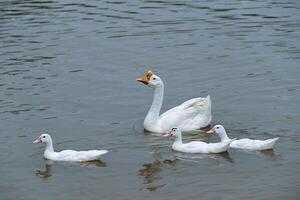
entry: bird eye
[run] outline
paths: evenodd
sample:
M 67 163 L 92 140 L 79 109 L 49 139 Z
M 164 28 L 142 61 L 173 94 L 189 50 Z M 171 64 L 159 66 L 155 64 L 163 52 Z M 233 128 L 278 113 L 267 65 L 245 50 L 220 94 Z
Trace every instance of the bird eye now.
M 156 80 L 155 76 L 153 79 L 154 80 Z
M 219 127 L 216 128 L 219 129 Z
M 43 136 L 43 138 L 46 138 L 46 136 Z

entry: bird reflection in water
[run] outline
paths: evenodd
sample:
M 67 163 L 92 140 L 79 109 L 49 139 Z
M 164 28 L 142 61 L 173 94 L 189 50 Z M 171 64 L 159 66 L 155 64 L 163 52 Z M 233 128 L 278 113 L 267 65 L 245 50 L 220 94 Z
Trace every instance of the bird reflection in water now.
M 144 180 L 144 184 L 148 185 L 146 186 L 147 190 L 151 191 L 155 191 L 160 188 L 164 187 L 166 185 L 165 183 L 159 184 L 155 183 L 157 182 L 161 179 L 162 179 L 161 173 L 162 171 L 165 167 L 165 165 L 168 165 L 174 167 L 176 163 L 178 160 L 176 159 L 174 160 L 165 160 L 162 162 L 155 160 L 154 162 L 150 163 L 143 164 L 142 168 L 139 171 L 139 176 L 142 176 Z
M 233 158 L 229 156 L 231 155 L 228 153 L 228 151 L 225 152 L 219 153 L 220 154 L 211 155 L 211 157 L 214 156 L 214 158 L 221 158 L 225 161 L 230 162 L 228 163 L 234 164 L 235 162 Z
M 163 187 L 166 184 L 158 185 L 157 185 L 154 183 L 156 179 L 157 180 L 161 179 L 160 172 L 162 171 L 161 166 L 162 168 L 162 164 L 158 161 L 155 161 L 152 163 L 143 164 L 142 170 L 141 168 L 139 171 L 139 176 L 142 176 L 144 179 L 144 184 L 147 184 L 147 189 L 150 191 L 154 191 L 158 189 L 159 188 Z
M 162 137 L 160 137 L 149 134 L 145 130 L 144 134 L 146 139 L 152 150 L 152 154 L 154 159 L 154 161 L 150 163 L 146 163 L 142 165 L 141 169 L 138 171 L 138 175 L 143 178 L 143 183 L 146 184 L 146 189 L 151 192 L 164 187 L 167 183 L 159 183 L 162 182 L 162 173 L 165 168 L 166 170 L 168 166 L 175 167 L 176 163 L 180 161 L 176 159 L 170 160 L 172 159 L 163 159 L 163 157 L 160 150 L 163 146 L 166 146 L 166 144 Z
M 47 160 L 46 159 L 44 163 L 45 165 L 44 170 L 39 170 L 41 169 L 36 170 L 36 175 L 40 177 L 41 178 L 47 179 L 48 178 L 52 176 L 52 166 L 51 166 L 53 162 L 54 161 Z
M 51 160 L 44 159 L 44 165 L 43 169 L 37 169 L 35 173 L 37 176 L 41 178 L 46 179 L 52 176 L 52 166 L 55 162 Z M 79 161 L 79 166 L 82 167 L 107 167 L 106 162 L 99 160 L 94 160 L 96 161 L 80 162 Z M 69 162 L 61 162 L 59 163 L 70 164 L 78 164 L 78 162 L 73 163 Z
M 85 167 L 104 167 L 108 166 L 106 164 L 106 162 L 99 160 L 93 160 L 95 161 L 80 162 L 80 166 Z
M 276 161 L 278 157 L 275 153 L 273 149 L 268 149 L 270 150 L 266 150 L 260 151 L 261 154 L 265 156 L 270 158 L 275 161 L 275 159 Z
M 236 164 L 235 163 L 234 159 L 232 158 L 228 152 L 228 151 L 216 154 L 193 154 L 185 153 L 174 151 L 173 151 L 175 156 L 180 160 L 183 160 L 195 162 L 199 162 L 199 160 L 202 160 L 207 158 L 212 159 L 219 162 L 222 160 L 227 162 L 231 164 L 232 165 Z

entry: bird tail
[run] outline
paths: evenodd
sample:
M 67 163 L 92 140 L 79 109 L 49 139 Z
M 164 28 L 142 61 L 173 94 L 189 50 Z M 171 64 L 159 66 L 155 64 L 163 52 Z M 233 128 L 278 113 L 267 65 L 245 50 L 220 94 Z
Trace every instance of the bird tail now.
M 207 97 L 205 99 L 206 104 L 207 108 L 206 110 L 207 114 L 211 115 L 211 100 L 210 95 L 207 95 Z
M 107 151 L 109 150 L 98 150 L 98 155 L 103 155 L 109 152 Z
M 272 147 L 273 147 L 275 143 L 279 138 L 277 136 L 276 138 L 268 139 L 267 141 L 269 142 L 269 146 Z
M 91 150 L 94 151 L 94 157 L 95 159 L 99 159 L 100 157 L 101 156 L 109 152 L 106 150 Z

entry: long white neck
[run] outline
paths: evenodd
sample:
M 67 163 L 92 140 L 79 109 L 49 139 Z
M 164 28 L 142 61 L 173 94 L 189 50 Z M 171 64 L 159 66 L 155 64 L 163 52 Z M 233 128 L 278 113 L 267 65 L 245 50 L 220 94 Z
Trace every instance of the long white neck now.
M 155 88 L 154 91 L 154 96 L 152 104 L 149 110 L 144 122 L 145 126 L 150 126 L 152 127 L 156 125 L 158 121 L 160 112 L 162 106 L 163 100 L 164 90 L 164 86 L 162 82 L 161 85 Z
M 227 135 L 226 131 L 224 130 L 222 130 L 218 133 L 217 133 L 219 136 L 221 140 L 221 142 L 223 142 L 227 140 L 231 140 L 230 139 Z
M 48 152 L 54 152 L 52 141 L 51 138 L 47 143 L 46 141 L 45 153 Z

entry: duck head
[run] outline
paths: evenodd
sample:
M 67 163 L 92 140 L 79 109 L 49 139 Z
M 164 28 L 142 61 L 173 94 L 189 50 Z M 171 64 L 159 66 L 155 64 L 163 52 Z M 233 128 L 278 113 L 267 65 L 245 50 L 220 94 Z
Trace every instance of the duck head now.
M 206 132 L 209 133 L 217 133 L 218 135 L 221 139 L 221 141 L 229 139 L 226 132 L 224 127 L 221 125 L 216 125 L 208 131 Z
M 156 88 L 162 86 L 163 84 L 162 80 L 156 75 L 151 71 L 150 70 L 145 74 L 147 75 L 137 78 L 136 80 L 152 88 Z
M 42 134 L 34 141 L 33 142 L 34 144 L 43 143 L 47 143 L 51 142 L 51 136 L 48 134 Z
M 181 130 L 178 128 L 173 128 L 168 132 L 167 132 L 162 136 L 167 137 L 173 136 L 177 138 L 180 138 L 182 133 L 181 134 Z

